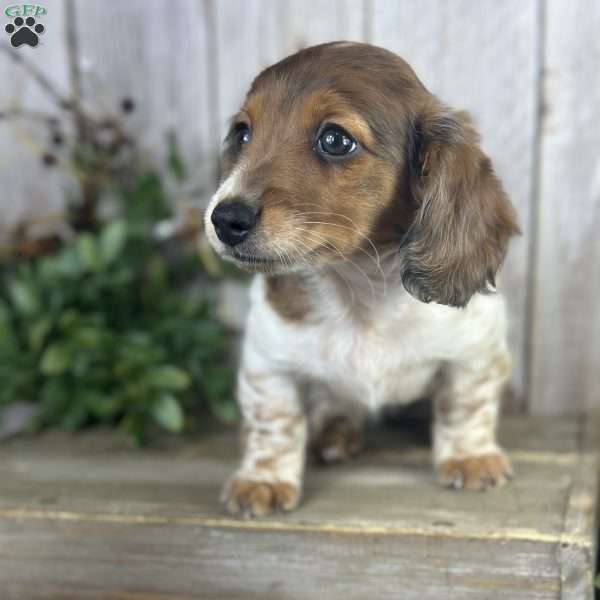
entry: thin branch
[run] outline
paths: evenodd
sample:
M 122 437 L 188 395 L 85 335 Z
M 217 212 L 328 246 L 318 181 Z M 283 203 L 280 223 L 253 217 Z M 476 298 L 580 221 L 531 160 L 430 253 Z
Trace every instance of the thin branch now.
M 5 109 L 0 110 L 0 120 L 21 119 L 26 119 L 29 121 L 39 121 L 44 122 L 50 125 L 58 123 L 58 119 L 50 113 L 32 110 L 32 109 L 16 107 L 10 107 Z
M 30 61 L 26 59 L 20 54 L 15 51 L 7 43 L 0 43 L 0 51 L 4 52 L 10 59 L 29 73 L 43 90 L 51 96 L 57 103 L 61 109 L 68 109 L 70 105 L 69 99 L 61 94 L 52 82 Z
M 81 73 L 79 63 L 79 42 L 77 30 L 76 8 L 73 0 L 66 0 L 64 5 L 66 29 L 65 41 L 67 57 L 69 69 L 70 89 L 72 104 L 76 122 L 77 134 L 80 142 L 85 142 L 88 138 L 88 120 L 82 107 L 83 96 L 82 92 Z

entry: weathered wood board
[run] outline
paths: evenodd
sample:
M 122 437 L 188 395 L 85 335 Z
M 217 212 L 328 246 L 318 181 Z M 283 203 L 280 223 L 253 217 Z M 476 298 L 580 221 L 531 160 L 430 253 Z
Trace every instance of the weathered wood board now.
M 600 293 L 600 43 L 600 3 L 590 0 L 571 2 L 552 0 L 546 4 L 545 62 L 544 93 L 545 102 L 541 133 L 541 160 L 539 204 L 536 215 L 536 228 L 538 237 L 531 330 L 531 407 L 534 412 L 548 414 L 583 413 L 595 410 L 600 400 L 600 311 L 597 306 Z
M 217 502 L 220 486 L 237 462 L 237 439 L 232 433 L 205 435 L 198 441 L 162 443 L 162 447 L 136 452 L 115 435 L 96 433 L 68 437 L 52 433 L 38 439 L 14 441 L 0 448 L 0 596 L 3 600 L 82 599 L 290 599 L 339 598 L 495 600 L 591 599 L 595 555 L 596 459 L 593 451 L 596 428 L 570 420 L 506 419 L 501 436 L 514 462 L 518 477 L 506 488 L 485 493 L 467 493 L 440 489 L 433 480 L 427 447 L 417 444 L 411 427 L 374 433 L 366 452 L 349 466 L 309 468 L 305 497 L 298 512 L 257 521 L 234 520 L 223 513 Z
M 65 192 L 75 185 L 73 174 L 60 165 L 51 169 L 43 167 L 41 157 L 48 149 L 52 149 L 48 127 L 36 118 L 0 120 L 0 227 L 20 221 L 25 216 L 42 217 L 62 212 L 64 208 Z M 25 70 L 17 66 L 7 53 L 7 48 L 25 60 L 32 62 L 45 77 L 52 81 L 59 92 L 68 94 L 68 70 L 67 55 L 64 44 L 65 28 L 62 0 L 48 7 L 48 12 L 43 21 L 46 30 L 37 48 L 22 46 L 13 51 L 4 33 L 4 27 L 7 20 L 2 13 L 7 3 L 2 4 L 1 43 L 4 47 L 0 53 L 0 112 L 12 113 L 17 108 L 40 113 L 60 114 L 53 99 L 47 95 Z
M 154 158 L 157 164 L 164 165 L 167 148 L 166 137 L 171 132 L 176 134 L 188 171 L 201 199 L 209 197 L 214 187 L 219 140 L 214 127 L 212 85 L 214 53 L 210 2 L 183 1 L 175 5 L 167 0 L 133 0 L 126 2 L 77 3 L 77 28 L 80 42 L 79 57 L 83 71 L 84 93 L 90 104 L 110 113 L 118 111 L 122 97 L 134 98 L 136 110 L 128 119 L 127 125 L 141 143 L 145 152 Z

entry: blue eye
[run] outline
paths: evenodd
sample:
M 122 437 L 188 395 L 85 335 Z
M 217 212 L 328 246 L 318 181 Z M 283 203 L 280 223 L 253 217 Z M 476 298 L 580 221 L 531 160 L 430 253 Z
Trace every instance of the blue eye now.
M 357 145 L 356 141 L 340 127 L 336 126 L 327 126 L 317 140 L 317 147 L 318 151 L 329 156 L 338 157 L 347 155 L 351 153 L 356 149 Z

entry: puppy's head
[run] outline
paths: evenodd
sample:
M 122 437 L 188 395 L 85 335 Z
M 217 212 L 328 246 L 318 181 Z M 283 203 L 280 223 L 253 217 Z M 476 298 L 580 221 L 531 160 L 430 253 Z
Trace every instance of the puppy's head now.
M 485 290 L 501 264 L 509 237 L 518 232 L 514 211 L 495 176 L 490 161 L 480 150 L 478 137 L 467 115 L 449 110 L 426 90 L 409 66 L 395 54 L 369 45 L 341 42 L 312 47 L 291 56 L 262 72 L 255 80 L 239 113 L 234 117 L 225 144 L 222 182 L 206 212 L 206 227 L 211 244 L 224 257 L 249 270 L 273 273 L 325 265 L 379 249 L 397 249 L 401 257 L 403 283 L 407 290 L 421 300 L 463 307 L 475 292 Z

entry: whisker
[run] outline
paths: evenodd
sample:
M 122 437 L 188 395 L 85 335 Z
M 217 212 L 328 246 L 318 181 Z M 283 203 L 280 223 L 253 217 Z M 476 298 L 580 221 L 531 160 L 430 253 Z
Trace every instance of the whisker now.
M 316 232 L 301 228 L 297 228 L 298 231 L 302 231 L 307 234 L 317 237 L 317 240 L 321 240 L 322 245 L 328 244 L 339 254 L 343 261 L 350 264 L 364 276 L 369 285 L 373 302 L 375 302 L 377 296 L 374 284 L 369 276 L 362 268 L 349 258 L 332 242 L 321 236 Z
M 344 214 L 331 211 L 308 211 L 301 216 L 306 216 L 312 214 L 327 214 L 345 219 L 350 222 L 353 226 L 351 229 L 354 231 L 369 243 L 373 249 L 374 252 L 377 257 L 378 262 L 380 262 L 380 256 L 378 251 L 375 245 L 371 239 L 365 234 L 360 231 L 360 229 L 354 220 Z M 327 225 L 331 225 L 336 226 L 343 227 L 345 226 L 328 222 Z
M 276 247 L 276 252 L 280 261 L 285 265 L 287 260 L 288 263 L 290 267 L 290 269 L 293 265 L 291 258 L 289 254 L 286 250 L 285 248 L 284 248 L 276 242 L 273 242 Z
M 340 278 L 346 286 L 349 292 L 351 305 L 353 306 L 355 302 L 355 292 L 353 287 L 348 280 L 341 271 L 338 270 L 335 264 L 330 264 L 329 266 Z M 295 238 L 294 243 L 302 244 L 307 250 L 306 255 L 303 255 L 304 261 L 303 259 L 304 264 L 309 264 L 304 256 L 308 256 L 315 249 L 310 247 L 302 240 Z M 319 246 L 325 246 L 324 242 L 319 242 Z M 305 232 L 310 234 L 315 232 L 304 230 Z M 325 243 L 329 243 L 326 239 Z
M 353 226 L 354 231 L 363 237 L 370 244 L 379 260 L 379 253 L 375 245 L 370 238 L 361 232 L 358 226 L 355 221 L 348 216 L 344 214 L 332 211 L 310 211 L 303 213 L 303 215 L 316 214 L 327 214 L 338 217 L 342 218 L 350 222 Z M 316 206 L 319 208 L 322 208 L 321 204 L 315 203 L 306 203 L 304 204 Z M 336 224 L 329 223 L 328 224 L 334 225 Z
M 383 297 L 387 297 L 387 278 L 382 266 L 380 255 L 372 241 L 365 235 L 358 232 L 362 237 L 368 240 L 376 253 L 377 257 L 377 260 L 372 256 L 363 248 L 358 248 L 358 250 L 362 252 L 373 261 L 382 279 L 383 287 Z M 329 225 L 346 229 L 353 230 L 352 228 L 342 225 L 320 221 L 304 221 L 300 224 L 305 225 L 316 224 Z M 346 257 L 345 257 L 345 261 L 352 262 Z M 304 231 L 308 230 L 302 229 Z

